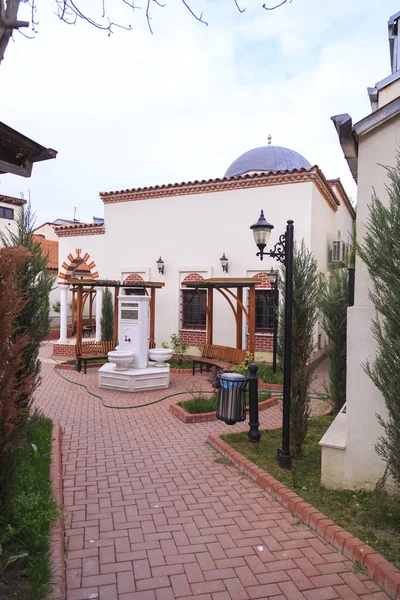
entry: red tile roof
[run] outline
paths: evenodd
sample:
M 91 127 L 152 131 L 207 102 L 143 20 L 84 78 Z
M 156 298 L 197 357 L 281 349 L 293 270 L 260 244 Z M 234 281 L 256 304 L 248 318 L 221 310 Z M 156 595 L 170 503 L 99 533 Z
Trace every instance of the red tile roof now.
M 33 235 L 34 240 L 40 243 L 44 252 L 44 253 L 48 255 L 48 269 L 58 271 L 59 242 L 46 239 L 40 235 Z M 91 272 L 86 263 L 82 262 L 75 270 L 81 272 Z

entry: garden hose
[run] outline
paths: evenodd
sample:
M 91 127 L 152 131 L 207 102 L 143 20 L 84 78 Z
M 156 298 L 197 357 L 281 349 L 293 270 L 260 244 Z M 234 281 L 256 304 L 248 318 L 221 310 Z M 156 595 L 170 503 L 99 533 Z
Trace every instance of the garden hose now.
M 103 397 L 89 390 L 85 384 L 79 383 L 71 380 L 64 376 L 59 370 L 55 369 L 56 373 L 62 378 L 66 381 L 70 383 L 84 388 L 88 394 L 96 398 L 100 399 L 101 403 L 105 408 L 125 410 L 145 407 L 151 405 L 158 403 L 162 401 L 176 396 L 197 393 L 215 394 L 215 391 L 211 391 L 201 390 L 198 391 L 194 390 L 180 392 L 176 392 L 155 400 L 138 405 L 130 406 L 117 406 L 108 404 L 105 402 Z M 328 394 L 317 394 L 315 395 L 310 395 L 309 398 L 312 399 L 321 399 L 323 400 L 328 399 Z M 274 392 L 280 392 L 277 390 L 270 390 L 263 387 L 262 391 L 273 393 Z M 321 397 L 325 396 L 326 398 Z

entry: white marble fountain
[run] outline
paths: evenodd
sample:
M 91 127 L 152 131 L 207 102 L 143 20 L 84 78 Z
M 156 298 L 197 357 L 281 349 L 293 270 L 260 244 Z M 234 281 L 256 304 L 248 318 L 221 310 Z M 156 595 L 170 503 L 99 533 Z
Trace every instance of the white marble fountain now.
M 108 362 L 100 368 L 98 374 L 98 384 L 100 388 L 104 388 L 130 392 L 168 388 L 170 383 L 170 366 L 164 362 L 172 357 L 171 349 L 159 348 L 149 349 L 149 304 L 150 300 L 148 296 L 136 296 L 123 294 L 119 296 L 119 345 L 116 350 L 108 353 Z

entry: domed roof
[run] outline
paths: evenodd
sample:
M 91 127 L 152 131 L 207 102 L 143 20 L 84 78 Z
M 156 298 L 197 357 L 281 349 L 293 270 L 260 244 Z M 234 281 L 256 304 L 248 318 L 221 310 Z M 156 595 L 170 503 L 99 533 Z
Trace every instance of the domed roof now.
M 255 148 L 244 153 L 233 162 L 225 173 L 225 177 L 237 176 L 253 172 L 283 171 L 287 170 L 298 169 L 312 166 L 301 154 L 287 148 L 278 146 L 268 145 L 261 147 Z

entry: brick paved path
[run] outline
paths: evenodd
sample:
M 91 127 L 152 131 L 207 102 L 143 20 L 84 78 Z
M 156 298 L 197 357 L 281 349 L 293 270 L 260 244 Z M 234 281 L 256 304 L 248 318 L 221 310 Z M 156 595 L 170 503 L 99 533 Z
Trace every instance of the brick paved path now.
M 218 454 L 204 443 L 208 434 L 245 430 L 247 425 L 239 424 L 229 428 L 224 423 L 184 424 L 169 413 L 168 404 L 176 398 L 143 408 L 128 410 L 108 409 L 83 389 L 62 379 L 50 365 L 51 347 L 43 347 L 42 384 L 37 393 L 35 404 L 47 415 L 60 421 L 63 433 L 64 500 L 66 515 L 67 577 L 67 600 L 99 599 L 104 600 L 242 600 L 253 599 L 294 600 L 365 599 L 383 600 L 389 598 L 365 576 L 353 574 L 351 563 L 306 526 L 302 524 L 254 483 L 220 459 Z M 101 390 L 105 402 L 116 405 L 133 405 L 164 396 L 164 391 L 139 394 L 123 394 Z M 208 386 L 205 377 L 173 374 L 169 393 Z M 90 369 L 86 375 L 62 370 L 62 375 L 97 392 L 97 370 Z M 262 428 L 277 427 L 281 421 L 281 410 L 279 406 L 259 414 Z M 325 402 L 313 401 L 314 413 L 324 410 Z

